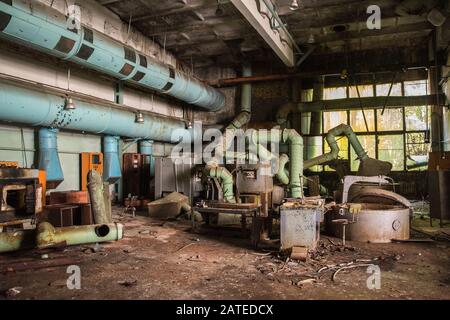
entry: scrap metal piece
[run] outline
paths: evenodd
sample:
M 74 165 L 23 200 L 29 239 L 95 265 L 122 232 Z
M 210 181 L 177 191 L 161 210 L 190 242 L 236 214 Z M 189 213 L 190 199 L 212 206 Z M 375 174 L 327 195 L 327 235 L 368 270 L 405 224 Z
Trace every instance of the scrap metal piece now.
M 306 261 L 308 257 L 308 248 L 306 247 L 300 247 L 296 246 L 292 248 L 292 250 L 290 258 L 294 260 Z
M 358 193 L 354 196 L 348 201 L 354 202 L 377 203 L 384 203 L 387 199 L 390 203 L 385 204 L 399 204 L 409 208 L 411 207 L 411 202 L 404 197 L 394 192 L 387 190 L 375 188 L 365 188 Z
M 112 218 L 110 212 L 108 212 L 108 207 L 110 210 L 110 204 L 106 204 L 104 193 L 105 193 L 105 186 L 103 182 L 101 174 L 94 170 L 90 170 L 88 174 L 88 186 L 92 207 L 92 211 L 94 218 L 94 222 L 97 224 L 107 224 L 112 222 Z
M 74 245 L 92 243 L 96 243 L 108 241 L 116 241 L 122 239 L 123 235 L 123 225 L 118 223 L 83 226 L 75 226 L 71 227 L 55 228 L 48 222 L 44 222 L 39 224 L 36 230 L 36 244 L 38 248 L 43 248 L 52 247 L 59 244 L 64 243 L 67 245 Z

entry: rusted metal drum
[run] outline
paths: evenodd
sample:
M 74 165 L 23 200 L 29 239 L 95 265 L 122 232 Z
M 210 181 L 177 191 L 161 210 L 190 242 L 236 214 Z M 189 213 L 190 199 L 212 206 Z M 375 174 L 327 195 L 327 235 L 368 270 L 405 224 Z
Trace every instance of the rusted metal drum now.
M 410 209 L 403 206 L 379 204 L 377 203 L 361 203 L 361 211 L 357 214 L 352 214 L 346 210 L 341 210 L 341 215 L 338 209 L 327 213 L 325 218 L 326 224 L 326 230 L 328 234 L 337 237 L 342 237 L 343 229 L 342 225 L 335 224 L 331 221 L 339 219 L 347 219 L 348 223 L 345 229 L 345 236 L 347 240 L 376 243 L 388 243 L 392 240 L 405 240 L 409 239 L 410 233 Z

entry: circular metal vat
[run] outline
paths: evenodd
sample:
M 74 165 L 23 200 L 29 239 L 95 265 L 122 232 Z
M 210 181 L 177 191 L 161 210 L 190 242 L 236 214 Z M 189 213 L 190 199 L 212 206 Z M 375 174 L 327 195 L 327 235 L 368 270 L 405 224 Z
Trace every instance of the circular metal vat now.
M 331 211 L 326 214 L 325 223 L 327 233 L 333 236 L 342 238 L 343 226 L 332 222 L 333 220 L 342 219 L 347 219 L 348 223 L 345 228 L 345 237 L 347 240 L 376 243 L 389 243 L 392 239 L 401 240 L 405 240 L 409 239 L 410 233 L 410 209 L 403 206 L 388 205 L 376 203 L 362 203 L 361 211 L 357 214 L 351 214 L 347 210 L 343 210 L 343 215 L 340 214 L 338 210 Z

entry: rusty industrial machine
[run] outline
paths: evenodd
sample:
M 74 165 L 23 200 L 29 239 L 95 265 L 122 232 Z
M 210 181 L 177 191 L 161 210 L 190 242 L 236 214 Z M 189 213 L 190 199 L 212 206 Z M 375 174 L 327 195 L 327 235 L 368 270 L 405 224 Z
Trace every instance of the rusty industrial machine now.
M 42 212 L 44 204 L 45 184 L 41 183 L 43 175 L 38 169 L 31 169 L 19 168 L 17 164 L 4 164 L 0 168 L 0 193 L 1 197 L 0 216 L 0 232 L 4 229 L 28 226 L 34 225 L 38 214 Z
M 87 178 L 89 171 L 94 170 L 101 174 L 103 173 L 103 153 L 91 152 L 83 152 L 80 156 L 80 162 L 81 166 L 80 171 L 81 178 L 81 183 L 80 183 L 82 191 L 88 191 L 88 183 Z
M 345 239 L 362 242 L 383 243 L 391 242 L 393 240 L 407 240 L 410 236 L 410 220 L 412 216 L 411 205 L 407 199 L 394 192 L 395 185 L 390 177 L 383 176 L 347 176 L 343 178 L 342 190 L 342 194 L 338 200 L 338 204 L 326 215 L 325 222 L 326 231 L 331 235 L 342 238 L 345 244 Z
M 428 173 L 428 182 L 430 201 L 430 225 L 432 225 L 432 219 L 435 218 L 440 220 L 440 225 L 442 228 L 444 219 L 450 219 L 450 152 L 429 152 Z
M 151 159 L 147 154 L 133 153 L 125 153 L 123 156 L 123 197 L 125 206 L 138 207 L 143 207 L 151 200 L 151 188 L 150 184 L 151 176 Z

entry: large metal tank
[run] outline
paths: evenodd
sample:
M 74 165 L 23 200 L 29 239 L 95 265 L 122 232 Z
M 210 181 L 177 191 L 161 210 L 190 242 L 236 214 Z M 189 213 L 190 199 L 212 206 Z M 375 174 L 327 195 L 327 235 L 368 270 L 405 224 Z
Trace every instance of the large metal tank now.
M 401 240 L 405 240 L 409 239 L 410 233 L 410 209 L 404 206 L 380 204 L 381 203 L 361 203 L 361 211 L 357 214 L 352 214 L 346 210 L 341 210 L 337 209 L 326 214 L 326 230 L 328 234 L 338 237 L 342 237 L 343 227 L 341 224 L 336 224 L 331 221 L 341 219 L 347 219 L 349 223 L 346 226 L 345 236 L 347 240 L 376 243 L 389 243 L 392 239 Z

